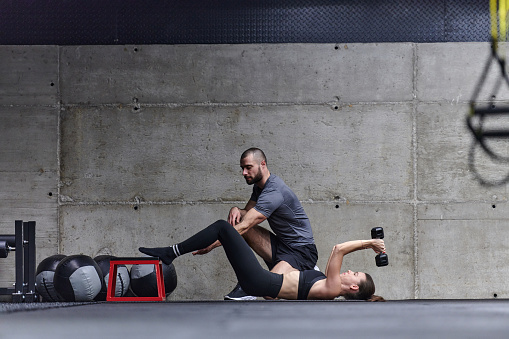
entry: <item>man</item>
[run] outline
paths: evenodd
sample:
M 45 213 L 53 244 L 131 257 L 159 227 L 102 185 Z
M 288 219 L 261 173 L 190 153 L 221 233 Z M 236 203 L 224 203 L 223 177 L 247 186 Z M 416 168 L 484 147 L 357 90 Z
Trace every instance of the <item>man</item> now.
M 267 166 L 267 160 L 263 151 L 257 148 L 250 148 L 242 154 L 240 162 L 242 173 L 248 185 L 254 185 L 251 197 L 243 209 L 236 207 L 231 208 L 228 217 L 228 222 L 241 234 L 252 249 L 265 261 L 272 273 L 284 274 L 293 271 L 314 269 L 318 258 L 310 222 L 299 200 L 292 190 L 285 184 L 281 178 L 271 174 Z M 245 294 L 238 284 L 232 292 L 225 296 L 225 300 L 251 300 L 255 298 Z M 204 249 L 193 254 L 204 254 L 221 244 L 217 242 Z M 267 219 L 273 233 L 258 225 Z
M 228 217 L 228 221 L 244 238 L 249 246 L 265 261 L 271 272 L 279 274 L 285 274 L 290 272 L 316 269 L 316 264 L 318 256 L 309 220 L 297 197 L 283 181 L 268 170 L 266 157 L 262 150 L 255 148 L 250 148 L 242 154 L 240 163 L 247 185 L 254 185 L 252 195 L 243 210 L 237 207 L 231 208 Z M 140 248 L 140 252 L 171 262 L 175 257 L 180 255 L 178 248 L 170 247 L 157 248 Z M 256 298 L 246 294 L 238 283 L 232 292 L 225 296 L 225 300 L 251 300 Z M 204 254 L 221 245 L 218 240 L 206 248 L 193 252 L 193 254 Z M 273 233 L 258 225 L 267 219 Z

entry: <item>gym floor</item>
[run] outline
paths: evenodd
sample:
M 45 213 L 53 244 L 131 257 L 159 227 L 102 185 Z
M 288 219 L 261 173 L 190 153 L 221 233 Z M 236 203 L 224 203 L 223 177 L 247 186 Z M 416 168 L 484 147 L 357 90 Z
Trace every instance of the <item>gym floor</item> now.
M 336 301 L 262 301 L 236 302 L 231 301 L 167 302 L 111 302 L 89 303 L 44 303 L 24 304 L 0 303 L 0 338 L 88 338 L 236 338 L 299 338 L 303 337 L 358 338 L 509 338 L 509 300 L 409 300 L 380 303 Z

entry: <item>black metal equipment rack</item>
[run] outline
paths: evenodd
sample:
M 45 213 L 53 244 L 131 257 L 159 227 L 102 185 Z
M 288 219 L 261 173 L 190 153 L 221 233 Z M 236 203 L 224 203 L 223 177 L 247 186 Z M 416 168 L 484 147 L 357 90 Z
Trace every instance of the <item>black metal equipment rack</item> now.
M 0 288 L 0 295 L 12 295 L 12 302 L 33 302 L 38 301 L 35 286 L 35 273 L 36 269 L 35 264 L 36 249 L 35 242 L 35 231 L 36 221 L 23 222 L 22 220 L 15 220 L 15 235 L 0 235 L 0 240 L 6 240 L 7 246 L 6 253 L 10 250 L 15 251 L 15 281 L 14 288 Z

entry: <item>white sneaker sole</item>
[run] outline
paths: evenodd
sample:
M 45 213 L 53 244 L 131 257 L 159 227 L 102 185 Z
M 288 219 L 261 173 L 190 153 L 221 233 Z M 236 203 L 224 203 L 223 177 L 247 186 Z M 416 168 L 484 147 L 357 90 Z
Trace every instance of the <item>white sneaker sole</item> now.
M 224 299 L 225 300 L 243 301 L 248 301 L 257 300 L 257 297 L 251 296 L 247 296 L 236 298 L 231 297 L 227 296 L 225 296 Z

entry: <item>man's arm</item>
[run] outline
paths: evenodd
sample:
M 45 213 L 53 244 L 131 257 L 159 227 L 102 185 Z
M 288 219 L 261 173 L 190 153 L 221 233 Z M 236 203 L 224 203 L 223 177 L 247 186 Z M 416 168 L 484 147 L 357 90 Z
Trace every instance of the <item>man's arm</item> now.
M 246 211 L 240 222 L 235 225 L 234 226 L 234 227 L 241 235 L 248 231 L 251 228 L 259 224 L 267 219 L 263 214 L 259 212 L 254 208 L 250 208 L 250 209 Z
M 246 206 L 246 210 L 243 214 L 242 218 L 240 222 L 233 226 L 241 235 L 246 232 L 251 228 L 256 225 L 268 219 L 262 214 L 252 207 L 257 203 L 250 200 Z M 201 255 L 205 254 L 209 252 L 215 248 L 220 246 L 221 244 L 218 240 L 206 248 L 193 252 L 193 255 Z M 236 209 L 240 211 L 243 211 L 235 207 L 231 209 Z M 230 224 L 232 223 L 228 221 Z
M 238 224 L 249 210 L 251 210 L 256 204 L 256 202 L 252 200 L 249 200 L 243 210 L 235 206 L 230 209 L 227 222 L 234 226 Z

